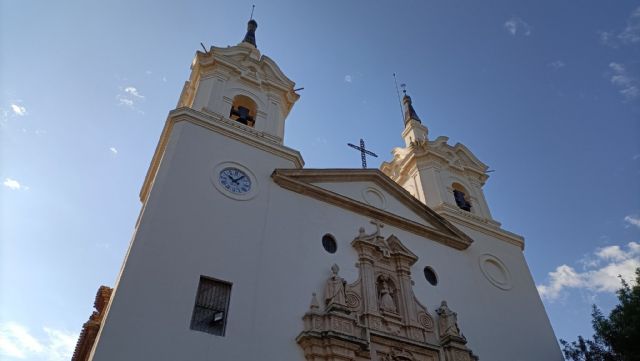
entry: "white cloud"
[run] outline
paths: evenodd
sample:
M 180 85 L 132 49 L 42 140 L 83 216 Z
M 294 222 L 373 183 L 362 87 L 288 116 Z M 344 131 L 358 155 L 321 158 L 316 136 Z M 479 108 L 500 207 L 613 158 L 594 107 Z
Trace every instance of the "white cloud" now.
M 133 110 L 137 111 L 142 114 L 145 113 L 138 109 L 138 104 L 144 101 L 145 97 L 138 91 L 138 89 L 132 86 L 128 86 L 120 89 L 120 93 L 115 96 L 118 101 L 118 106 L 124 106 Z
M 638 6 L 631 14 L 627 22 L 627 25 L 623 31 L 619 35 L 618 33 L 618 38 L 624 43 L 635 43 L 640 42 L 640 6 Z
M 39 339 L 32 335 L 30 331 L 25 327 L 15 322 L 2 322 L 0 325 L 0 355 L 21 359 L 33 358 L 35 356 L 51 361 L 69 360 L 72 356 L 78 336 L 78 334 L 54 329 L 47 327 L 43 327 L 44 334 L 46 335 L 46 339 Z
M 26 108 L 17 104 L 13 103 L 11 104 L 11 108 L 14 114 L 19 116 L 23 116 L 27 114 L 27 112 Z
M 566 65 L 563 61 L 559 60 L 557 60 L 550 63 L 549 64 L 553 69 L 557 70 L 566 66 Z
M 635 279 L 635 269 L 640 267 L 640 258 L 636 252 L 634 256 L 628 256 L 633 258 L 625 259 L 619 262 L 612 262 L 601 268 L 589 274 L 586 281 L 590 283 L 589 288 L 598 292 L 614 292 L 622 287 L 618 276 L 622 276 L 622 278 L 629 282 L 633 282 Z
M 612 43 L 613 33 L 614 32 L 606 31 L 601 31 L 597 34 L 599 34 L 599 38 L 602 44 L 609 45 L 615 45 Z
M 114 147 L 110 147 L 109 150 L 114 154 L 118 154 L 118 150 Z
M 0 352 L 5 355 L 17 358 L 24 359 L 30 354 L 43 352 L 45 348 L 38 340 L 29 333 L 28 329 L 21 325 L 13 322 L 8 322 L 0 324 Z
M 621 45 L 630 44 L 634 44 L 640 42 L 640 5 L 632 11 L 627 20 L 627 23 L 624 29 L 618 32 L 617 30 L 603 31 L 599 31 L 599 37 L 602 44 L 616 48 L 617 48 Z
M 618 87 L 620 94 L 622 94 L 626 101 L 630 101 L 636 99 L 640 94 L 640 89 L 637 82 L 635 78 L 631 77 L 628 73 L 624 65 L 619 63 L 612 62 L 608 65 L 612 73 L 610 79 L 611 83 Z
M 352 82 L 352 76 L 350 75 L 345 75 L 344 77 L 344 81 L 350 83 Z
M 640 154 L 636 154 L 632 157 L 632 161 L 633 159 L 634 161 L 640 159 Z
M 144 98 L 144 96 L 140 94 L 136 88 L 131 86 L 124 88 L 125 93 L 127 93 L 135 97 L 140 98 Z
M 626 215 L 624 219 L 625 222 L 629 223 L 629 225 L 632 225 L 637 227 L 640 228 L 640 217 L 639 217 L 635 215 Z
M 132 108 L 134 107 L 134 103 L 133 100 L 119 96 L 116 98 L 119 100 L 119 104 L 122 105 Z
M 588 290 L 594 292 L 614 292 L 621 287 L 619 276 L 630 282 L 635 281 L 635 269 L 640 266 L 640 243 L 631 242 L 627 244 L 626 250 L 617 245 L 600 248 L 593 253 L 593 257 L 587 262 L 583 262 L 586 268 L 583 272 L 579 272 L 569 265 L 563 264 L 550 273 L 547 284 L 537 285 L 538 291 L 542 298 L 552 301 L 561 297 L 566 289 L 573 288 Z
M 523 20 L 519 18 L 514 16 L 507 20 L 504 24 L 505 29 L 513 36 L 520 34 L 527 36 L 531 35 L 533 27 L 527 23 Z
M 49 360 L 55 361 L 62 360 L 68 360 L 72 357 L 76 342 L 78 338 L 79 334 L 44 327 L 43 329 L 48 337 L 46 352 Z
M 613 260 L 618 261 L 626 259 L 626 253 L 617 245 L 613 245 L 615 246 L 610 246 L 599 249 L 595 254 L 597 257 L 606 260 Z
M 4 186 L 12 190 L 27 190 L 30 188 L 27 186 L 23 185 L 18 181 L 14 179 L 9 178 L 5 178 L 3 185 Z
M 548 285 L 538 285 L 537 287 L 541 297 L 549 299 L 555 299 L 559 297 L 562 290 L 567 287 L 581 287 L 583 282 L 581 275 L 578 273 L 571 267 L 567 265 L 558 266 L 555 271 L 549 273 L 550 280 Z

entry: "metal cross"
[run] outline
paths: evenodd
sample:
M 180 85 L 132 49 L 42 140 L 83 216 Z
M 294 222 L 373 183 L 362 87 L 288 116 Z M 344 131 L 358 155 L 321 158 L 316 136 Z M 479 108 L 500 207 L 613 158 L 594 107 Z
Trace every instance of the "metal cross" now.
M 360 139 L 360 146 L 357 146 L 353 144 L 349 143 L 347 145 L 361 152 L 362 168 L 365 169 L 367 168 L 366 155 L 372 156 L 374 157 L 378 157 L 376 154 L 370 151 L 365 148 L 365 144 L 363 139 Z

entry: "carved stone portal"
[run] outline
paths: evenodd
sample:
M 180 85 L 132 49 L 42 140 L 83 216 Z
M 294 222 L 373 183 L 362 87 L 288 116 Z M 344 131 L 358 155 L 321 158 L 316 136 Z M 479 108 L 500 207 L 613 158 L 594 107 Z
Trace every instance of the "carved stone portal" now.
M 416 298 L 412 290 L 411 267 L 419 258 L 409 250 L 393 234 L 385 239 L 381 234 L 382 224 L 372 221 L 376 228 L 374 233 L 366 234 L 364 228 L 360 228 L 358 236 L 350 243 L 358 251 L 359 278 L 353 283 L 349 284 L 339 276 L 339 267 L 334 265 L 326 282 L 322 308 L 314 292 L 309 310 L 304 316 L 304 329 L 296 339 L 304 351 L 306 360 L 322 361 L 344 360 L 361 361 L 368 360 L 391 361 L 478 361 L 477 357 L 466 346 L 467 341 L 460 332 L 457 322 L 457 314 L 449 309 L 445 301 L 437 311 L 439 317 L 437 329 L 432 314 Z

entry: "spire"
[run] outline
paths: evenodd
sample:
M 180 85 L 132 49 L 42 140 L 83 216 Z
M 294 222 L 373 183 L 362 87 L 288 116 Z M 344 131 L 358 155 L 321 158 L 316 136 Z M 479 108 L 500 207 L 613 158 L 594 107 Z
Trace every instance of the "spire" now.
M 412 101 L 410 97 L 406 94 L 406 90 L 403 90 L 404 94 L 403 100 L 404 108 L 404 123 L 406 127 L 407 123 L 412 119 L 414 120 L 421 124 L 421 121 L 412 105 Z
M 247 32 L 243 40 L 243 42 L 245 42 L 251 44 L 257 48 L 255 36 L 255 32 L 258 26 L 257 22 L 252 19 L 248 21 L 247 28 Z
M 406 90 L 403 90 L 404 94 L 402 100 L 404 111 L 404 122 L 405 128 L 402 135 L 408 148 L 409 147 L 416 142 L 426 141 L 428 134 L 428 128 L 422 124 L 421 121 L 412 105 L 411 97 L 406 94 Z

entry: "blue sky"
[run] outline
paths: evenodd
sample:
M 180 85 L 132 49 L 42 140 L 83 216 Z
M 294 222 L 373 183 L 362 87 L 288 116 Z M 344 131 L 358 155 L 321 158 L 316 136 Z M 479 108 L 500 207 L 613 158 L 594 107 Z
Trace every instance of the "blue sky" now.
M 590 335 L 590 305 L 594 303 L 608 311 L 615 302 L 616 274 L 630 272 L 640 261 L 640 4 L 633 1 L 486 1 L 302 2 L 298 1 L 256 2 L 257 46 L 304 90 L 287 120 L 285 144 L 301 151 L 308 167 L 359 167 L 360 158 L 345 144 L 362 138 L 381 158 L 368 160 L 371 168 L 390 158 L 391 148 L 402 145 L 402 123 L 392 75 L 395 71 L 412 97 L 416 110 L 434 138 L 442 134 L 464 144 L 494 170 L 484 189 L 493 215 L 506 229 L 526 236 L 526 257 L 557 336 L 572 340 L 579 334 Z M 8 359 L 67 360 L 81 326 L 88 319 L 98 285 L 113 285 L 140 209 L 138 193 L 168 111 L 175 106 L 195 51 L 204 45 L 235 45 L 242 39 L 252 2 L 68 1 L 64 2 L 0 0 L 0 314 L 0 355 Z

